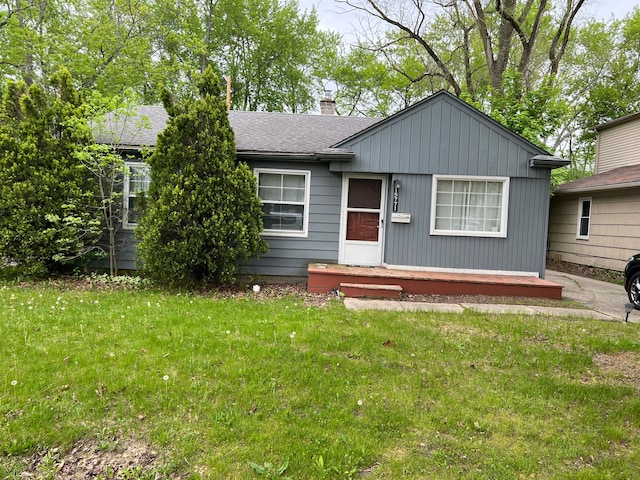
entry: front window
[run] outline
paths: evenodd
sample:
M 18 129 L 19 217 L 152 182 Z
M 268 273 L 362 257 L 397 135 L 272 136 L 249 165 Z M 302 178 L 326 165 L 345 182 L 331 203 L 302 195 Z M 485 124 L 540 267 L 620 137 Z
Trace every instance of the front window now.
M 442 176 L 434 175 L 430 231 L 432 235 L 495 237 L 506 237 L 507 227 L 508 205 L 509 179 L 501 177 L 476 177 Z
M 308 222 L 310 175 L 308 171 L 263 169 L 255 169 L 258 180 L 258 195 L 262 202 L 264 232 L 270 235 L 289 236 L 307 236 Z
M 592 202 L 592 198 L 580 198 L 579 203 L 577 233 L 577 239 L 589 240 L 590 222 Z
M 126 228 L 134 228 L 137 224 L 142 213 L 141 204 L 141 197 L 148 192 L 150 181 L 150 166 L 139 162 L 135 163 L 126 162 L 126 166 L 124 182 L 124 205 L 123 226 Z

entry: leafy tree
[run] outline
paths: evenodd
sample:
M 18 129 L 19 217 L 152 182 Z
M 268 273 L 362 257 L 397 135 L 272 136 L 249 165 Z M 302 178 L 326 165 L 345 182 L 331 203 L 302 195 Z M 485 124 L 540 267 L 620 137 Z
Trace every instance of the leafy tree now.
M 422 62 L 413 50 L 414 46 L 406 42 L 397 45 L 397 51 L 403 50 L 396 58 L 387 57 L 382 59 L 378 57 L 376 52 L 361 44 L 347 53 L 340 56 L 334 61 L 334 67 L 329 75 L 337 88 L 336 100 L 337 108 L 340 114 L 385 117 L 411 105 L 429 94 L 444 87 L 443 83 L 437 79 L 425 77 Z M 422 82 L 413 81 L 420 76 L 424 77 Z M 400 64 L 395 64 L 396 59 Z
M 458 97 L 465 93 L 475 100 L 490 88 L 495 92 L 502 93 L 505 75 L 509 69 L 515 69 L 522 76 L 525 87 L 533 84 L 541 71 L 552 77 L 556 75 L 567 49 L 574 21 L 585 0 L 558 0 L 555 4 L 546 0 L 447 1 L 448 2 L 417 0 L 410 2 L 388 2 L 384 0 L 343 0 L 346 4 L 387 25 L 393 34 L 389 39 L 388 31 L 372 45 L 382 52 L 393 54 L 397 44 L 406 41 L 414 43 L 423 57 L 425 75 L 441 77 Z
M 85 261 L 98 251 L 96 244 L 101 234 L 101 227 L 97 211 L 94 186 L 87 172 L 75 157 L 79 147 L 92 142 L 84 115 L 82 97 L 74 87 L 68 72 L 62 69 L 50 79 L 51 87 L 48 91 L 35 84 L 28 87 L 25 82 L 8 81 L 0 109 L 0 258 L 17 262 L 24 273 L 40 275 L 60 269 L 64 265 Z
M 571 166 L 553 171 L 556 182 L 563 183 L 591 175 L 594 169 L 596 133 L 593 127 L 599 124 L 640 110 L 640 9 L 636 8 L 622 20 L 600 21 L 590 21 L 577 29 L 558 77 L 559 95 L 569 107 L 568 113 L 557 131 L 551 147 L 572 161 Z
M 106 95 L 115 95 L 131 84 L 142 90 L 151 88 L 145 82 L 152 65 L 150 0 L 14 0 L 0 5 L 0 74 L 24 80 L 28 84 L 35 83 L 46 84 L 46 80 L 62 65 L 66 65 L 75 80 L 86 89 L 97 89 Z
M 166 90 L 163 95 L 164 105 L 169 115 L 168 126 L 158 137 L 157 146 L 149 160 L 151 168 L 151 179 L 146 208 L 137 231 L 142 240 L 137 249 L 143 270 L 151 277 L 161 282 L 176 285 L 198 283 L 228 283 L 234 281 L 239 261 L 266 252 L 267 246 L 260 236 L 262 221 L 261 203 L 256 194 L 256 179 L 246 164 L 236 162 L 234 135 L 229 123 L 218 80 L 209 66 L 198 81 L 199 98 L 177 103 Z
M 385 63 L 393 74 L 384 79 L 395 92 L 405 92 L 404 97 L 410 103 L 440 89 L 447 89 L 538 144 L 554 145 L 558 132 L 570 116 L 568 105 L 560 96 L 559 74 L 571 49 L 576 18 L 585 0 L 500 0 L 434 1 L 422 0 L 391 2 L 384 0 L 338 0 L 357 10 L 368 20 L 367 41 L 358 46 L 375 55 L 375 61 Z M 347 94 L 347 102 L 362 102 L 353 86 L 357 79 L 338 76 L 339 101 Z M 367 110 L 357 106 L 353 110 Z
M 97 93 L 89 100 L 90 108 L 89 117 L 92 123 L 92 132 L 97 141 L 85 145 L 76 153 L 77 157 L 91 174 L 97 185 L 97 193 L 104 232 L 108 254 L 110 275 L 114 276 L 118 274 L 117 254 L 126 239 L 118 240 L 118 233 L 124 221 L 123 184 L 126 174 L 126 158 L 133 158 L 131 154 L 122 150 L 122 146 L 130 138 L 140 134 L 142 130 L 149 128 L 148 118 L 138 115 L 135 106 L 139 104 L 139 99 L 130 89 L 121 97 L 114 97 L 106 99 Z M 146 150 L 139 152 L 144 157 Z
M 230 76 L 232 81 L 232 105 L 234 109 L 303 112 L 313 109 L 316 105 L 316 94 L 320 90 L 323 76 L 339 44 L 339 36 L 318 30 L 318 19 L 315 11 L 300 13 L 296 0 L 158 0 L 162 8 L 157 8 L 157 32 L 154 42 L 161 55 L 162 72 L 169 72 L 172 77 L 171 85 L 178 85 L 182 88 L 209 64 L 218 65 L 217 73 L 221 76 Z

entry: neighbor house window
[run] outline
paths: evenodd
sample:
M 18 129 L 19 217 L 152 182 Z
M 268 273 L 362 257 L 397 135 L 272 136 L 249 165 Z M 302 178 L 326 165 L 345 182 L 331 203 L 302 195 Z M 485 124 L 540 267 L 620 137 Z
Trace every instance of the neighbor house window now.
M 309 195 L 310 185 L 310 172 L 293 170 L 257 169 L 255 170 L 258 180 L 258 195 L 262 201 L 264 232 L 270 235 L 291 236 L 307 236 L 308 226 Z
M 495 237 L 506 237 L 508 208 L 509 179 L 502 177 L 470 177 L 433 175 L 430 234 L 436 235 Z
M 580 239 L 589 240 L 590 223 L 592 200 L 591 198 L 580 198 L 578 204 L 578 214 L 577 235 L 576 239 Z
M 136 163 L 130 162 L 125 163 L 124 190 L 124 207 L 123 224 L 124 228 L 134 228 L 137 224 L 141 215 L 141 198 L 148 190 L 150 182 L 150 166 L 139 162 Z

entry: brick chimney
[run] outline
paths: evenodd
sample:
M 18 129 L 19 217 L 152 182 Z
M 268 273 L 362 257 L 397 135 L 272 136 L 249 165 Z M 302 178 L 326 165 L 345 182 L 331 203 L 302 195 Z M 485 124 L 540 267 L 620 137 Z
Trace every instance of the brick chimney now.
M 320 100 L 320 111 L 322 115 L 335 115 L 336 111 L 336 102 L 331 97 L 331 90 L 325 90 L 325 95 L 324 99 Z

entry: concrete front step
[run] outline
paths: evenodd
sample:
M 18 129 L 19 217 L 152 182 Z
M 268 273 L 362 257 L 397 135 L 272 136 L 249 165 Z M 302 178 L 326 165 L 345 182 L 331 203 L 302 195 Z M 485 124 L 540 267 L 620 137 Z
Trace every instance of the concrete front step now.
M 341 283 L 340 284 L 340 290 L 344 295 L 346 297 L 361 298 L 365 297 L 374 298 L 378 298 L 397 299 L 404 289 L 399 285 L 373 284 Z

